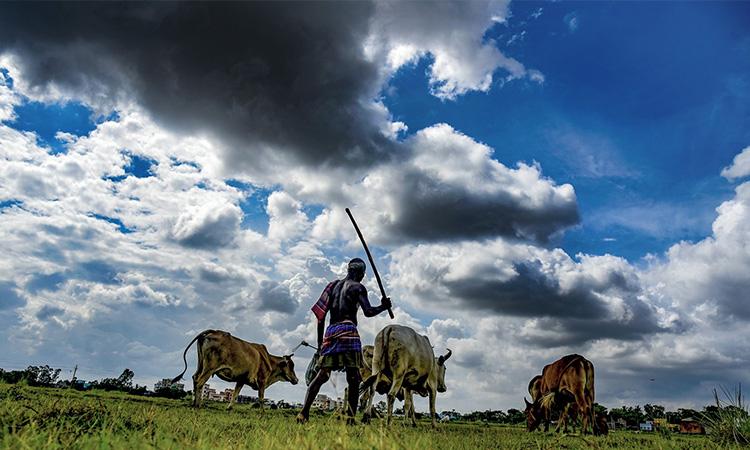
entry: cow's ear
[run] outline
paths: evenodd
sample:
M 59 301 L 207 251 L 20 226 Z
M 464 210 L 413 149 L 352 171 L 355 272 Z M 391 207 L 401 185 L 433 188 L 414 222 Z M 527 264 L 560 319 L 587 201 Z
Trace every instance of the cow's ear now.
M 441 366 L 444 364 L 445 360 L 444 356 L 440 355 L 438 359 L 438 365 Z

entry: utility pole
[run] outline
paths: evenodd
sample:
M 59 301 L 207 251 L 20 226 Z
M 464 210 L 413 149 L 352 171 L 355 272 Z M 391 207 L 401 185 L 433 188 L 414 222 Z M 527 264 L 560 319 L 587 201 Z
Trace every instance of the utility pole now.
M 74 368 L 72 377 L 71 382 L 71 387 L 75 387 L 77 368 L 78 370 L 78 365 L 76 364 Z

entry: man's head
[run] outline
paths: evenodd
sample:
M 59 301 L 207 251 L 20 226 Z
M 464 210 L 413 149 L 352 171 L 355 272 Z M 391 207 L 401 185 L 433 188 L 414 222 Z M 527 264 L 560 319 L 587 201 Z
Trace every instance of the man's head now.
M 361 281 L 364 277 L 366 267 L 365 263 L 362 259 L 358 258 L 354 258 L 348 263 L 347 270 L 347 278 L 357 281 Z

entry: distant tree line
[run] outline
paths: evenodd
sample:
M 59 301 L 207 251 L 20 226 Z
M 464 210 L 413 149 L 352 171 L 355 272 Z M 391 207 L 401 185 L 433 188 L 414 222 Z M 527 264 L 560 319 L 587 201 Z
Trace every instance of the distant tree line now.
M 626 406 L 609 409 L 597 403 L 593 406 L 597 413 L 616 421 L 622 419 L 628 427 L 637 427 L 641 423 L 658 419 L 664 419 L 671 424 L 678 424 L 684 419 L 691 418 L 703 422 L 717 418 L 727 409 L 742 409 L 731 405 L 720 408 L 714 405 L 705 406 L 701 411 L 685 408 L 680 408 L 675 411 L 667 411 L 664 406 L 656 404 L 646 404 L 642 407 L 638 405 L 630 407 Z M 496 410 L 475 411 L 468 413 L 459 413 L 454 410 L 441 412 L 440 416 L 453 420 L 473 421 L 480 422 L 516 425 L 525 423 L 526 419 L 523 411 L 512 408 L 506 411 Z M 393 411 L 398 414 L 404 412 L 400 408 Z
M 46 365 L 42 366 L 29 366 L 23 370 L 14 370 L 6 371 L 0 367 L 0 382 L 11 384 L 24 383 L 30 386 L 43 387 L 71 388 L 81 390 L 98 389 L 108 391 L 118 391 L 136 395 L 145 395 L 178 399 L 185 397 L 188 393 L 182 389 L 175 386 L 161 388 L 153 392 L 149 391 L 146 386 L 134 385 L 132 381 L 135 375 L 133 371 L 127 368 L 116 378 L 104 378 L 87 382 L 80 380 L 58 380 L 61 370 Z
M 61 370 L 46 366 L 29 366 L 24 370 L 16 370 L 6 371 L 0 367 L 0 381 L 10 384 L 25 383 L 31 386 L 48 387 L 54 387 L 57 385 L 59 376 Z

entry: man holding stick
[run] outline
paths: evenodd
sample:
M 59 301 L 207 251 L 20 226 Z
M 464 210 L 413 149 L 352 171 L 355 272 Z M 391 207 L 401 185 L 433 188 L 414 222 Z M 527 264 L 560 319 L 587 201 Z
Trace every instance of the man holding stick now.
M 382 297 L 380 306 L 374 307 L 369 303 L 366 288 L 361 284 L 366 268 L 365 262 L 359 258 L 354 258 L 348 264 L 346 278 L 329 283 L 312 309 L 317 319 L 317 328 L 320 369 L 308 388 L 303 409 L 297 417 L 298 422 L 303 423 L 308 420 L 311 406 L 321 387 L 330 377 L 332 370 L 345 371 L 348 385 L 347 412 L 347 423 L 353 424 L 358 402 L 360 378 L 359 370 L 362 365 L 362 348 L 357 328 L 357 311 L 360 306 L 366 317 L 373 317 L 387 310 L 392 306 L 389 297 Z M 325 329 L 325 315 L 330 314 L 329 327 Z

